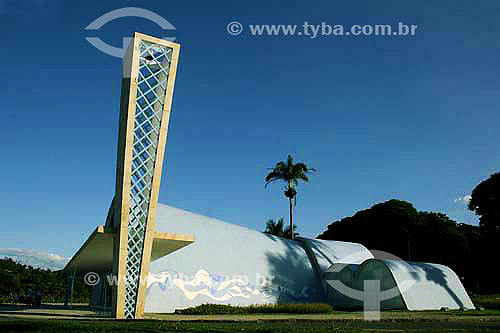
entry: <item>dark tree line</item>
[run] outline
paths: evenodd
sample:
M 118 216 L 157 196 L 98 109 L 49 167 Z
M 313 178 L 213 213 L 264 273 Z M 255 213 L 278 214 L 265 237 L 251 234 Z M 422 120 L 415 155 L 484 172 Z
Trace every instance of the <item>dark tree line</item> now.
M 34 292 L 39 288 L 42 290 L 42 302 L 47 303 L 51 303 L 55 302 L 59 303 L 64 301 L 66 289 L 66 276 L 64 271 L 52 271 L 44 269 L 36 268 L 18 263 L 8 258 L 0 259 L 0 303 L 11 303 L 16 295 L 20 297 L 28 296 L 30 290 Z M 90 287 L 86 285 L 81 278 L 76 278 L 73 287 L 73 303 L 84 303 L 89 301 L 90 297 Z
M 480 225 L 476 226 L 457 222 L 451 219 L 445 214 L 433 212 L 417 211 L 411 203 L 395 199 L 377 204 L 368 209 L 360 211 L 353 215 L 334 222 L 329 225 L 326 231 L 319 235 L 320 239 L 347 241 L 361 243 L 369 249 L 382 250 L 393 254 L 405 260 L 437 263 L 446 265 L 452 268 L 462 280 L 467 290 L 479 293 L 500 293 L 500 286 L 495 279 L 494 274 L 500 239 L 500 173 L 496 173 L 478 185 L 472 192 L 469 208 L 480 216 Z

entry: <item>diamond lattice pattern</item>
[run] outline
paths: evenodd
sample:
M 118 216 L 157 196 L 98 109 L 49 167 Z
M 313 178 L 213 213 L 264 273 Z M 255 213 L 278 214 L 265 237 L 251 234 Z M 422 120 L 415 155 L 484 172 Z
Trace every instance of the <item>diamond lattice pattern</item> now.
M 125 311 L 125 318 L 134 318 L 140 278 L 141 265 L 150 198 L 151 188 L 163 110 L 168 76 L 172 53 L 172 49 L 167 47 L 145 41 L 140 41 L 140 61 L 138 77 L 134 129 L 134 136 L 130 194 L 130 206 L 128 226 L 128 248 L 126 264 Z

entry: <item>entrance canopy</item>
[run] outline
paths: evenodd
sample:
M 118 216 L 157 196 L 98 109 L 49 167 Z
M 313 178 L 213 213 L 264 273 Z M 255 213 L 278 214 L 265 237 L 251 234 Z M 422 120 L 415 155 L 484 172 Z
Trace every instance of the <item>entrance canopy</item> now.
M 113 268 L 113 250 L 115 233 L 110 231 L 106 231 L 104 226 L 99 225 L 89 237 L 83 245 L 67 264 L 64 269 L 70 273 L 79 276 L 83 276 L 88 273 L 92 272 L 100 274 L 112 272 Z M 166 233 L 162 232 L 154 232 L 151 256 L 151 261 L 158 259 L 190 244 L 194 242 L 194 236 L 192 235 Z

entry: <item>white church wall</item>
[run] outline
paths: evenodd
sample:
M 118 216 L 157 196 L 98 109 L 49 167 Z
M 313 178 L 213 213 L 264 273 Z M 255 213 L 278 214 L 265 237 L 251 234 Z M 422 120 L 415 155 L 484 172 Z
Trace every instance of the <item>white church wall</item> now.
M 195 235 L 195 242 L 173 253 L 152 262 L 150 266 L 145 312 L 168 312 L 205 303 L 215 303 L 239 305 L 300 302 L 326 302 L 320 280 L 300 243 L 284 239 L 175 208 L 159 204 L 155 231 Z

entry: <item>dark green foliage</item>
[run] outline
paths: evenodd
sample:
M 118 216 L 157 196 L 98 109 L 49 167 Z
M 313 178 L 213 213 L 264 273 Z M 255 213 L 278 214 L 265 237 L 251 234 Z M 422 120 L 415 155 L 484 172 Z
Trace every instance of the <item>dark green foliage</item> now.
M 296 304 L 276 304 L 260 305 L 236 306 L 221 304 L 203 304 L 198 306 L 180 310 L 176 310 L 175 313 L 181 314 L 200 315 L 238 314 L 244 314 L 283 313 L 305 314 L 312 313 L 332 313 L 333 309 L 330 305 L 319 303 L 308 303 L 304 304 L 298 303 Z
M 492 229 L 496 231 L 500 231 L 500 172 L 499 172 L 492 175 L 486 180 L 477 185 L 472 192 L 470 201 L 468 205 L 469 209 L 473 211 L 480 216 L 480 226 L 488 229 Z
M 307 175 L 309 173 L 315 171 L 315 169 L 307 167 L 305 163 L 295 163 L 292 156 L 288 154 L 287 160 L 278 162 L 269 174 L 265 178 L 266 183 L 265 186 L 276 181 L 281 181 L 286 184 L 284 194 L 289 201 L 290 225 L 290 231 L 291 239 L 294 239 L 295 234 L 293 228 L 294 225 L 293 220 L 293 216 L 292 199 L 296 204 L 296 198 L 297 194 L 296 187 L 298 185 L 298 181 L 308 182 L 309 179 Z
M 476 307 L 481 307 L 485 309 L 496 310 L 500 310 L 500 294 L 490 295 L 480 295 L 470 294 L 471 298 L 473 302 Z
M 282 161 L 278 162 L 272 170 L 266 177 L 266 185 L 273 182 L 278 181 L 284 181 L 286 184 L 286 190 L 294 189 L 298 185 L 298 181 L 301 180 L 305 182 L 309 181 L 307 174 L 316 170 L 312 168 L 308 168 L 304 163 L 294 163 L 292 155 L 288 155 L 286 162 Z M 291 191 L 287 196 L 285 192 L 286 197 L 293 199 L 297 192 Z
M 467 260 L 463 260 L 468 257 L 471 251 L 468 240 L 463 230 L 457 222 L 453 221 L 446 215 L 441 213 L 427 212 L 419 212 L 419 219 L 416 224 L 412 236 L 414 243 L 413 249 L 415 253 L 414 261 L 424 261 L 444 264 L 453 268 L 459 276 L 464 277 Z
M 369 249 L 381 250 L 393 254 L 402 259 L 412 261 L 438 263 L 448 266 L 454 270 L 461 279 L 467 290 L 484 293 L 499 292 L 500 286 L 494 279 L 494 275 L 487 269 L 492 265 L 491 256 L 493 249 L 488 244 L 498 244 L 500 237 L 496 236 L 491 232 L 482 232 L 480 227 L 464 224 L 460 224 L 441 213 L 417 211 L 410 203 L 398 200 L 390 200 L 383 203 L 379 203 L 368 209 L 358 212 L 351 217 L 344 218 L 329 225 L 327 230 L 317 238 L 361 243 Z
M 275 222 L 273 219 L 269 219 L 266 223 L 266 228 L 264 232 L 265 233 L 274 235 L 280 237 L 290 239 L 292 239 L 290 226 L 286 227 L 284 227 L 284 221 L 282 217 Z M 298 236 L 300 234 L 296 232 L 295 232 L 297 227 L 294 223 L 293 230 L 294 228 L 294 237 Z
M 472 235 L 474 244 L 473 251 L 473 260 L 477 262 L 479 267 L 487 267 L 491 266 L 493 257 L 498 253 L 498 246 L 500 242 L 500 172 L 497 172 L 476 186 L 471 194 L 471 198 L 467 207 L 479 216 L 480 226 L 480 236 Z M 482 270 L 484 271 L 481 277 L 477 282 L 480 287 L 481 292 L 492 293 L 496 293 L 500 292 L 500 288 L 496 274 L 486 273 L 490 270 Z
M 357 242 L 362 244 L 369 249 L 382 250 L 388 252 L 406 260 L 412 257 L 411 252 L 411 230 L 416 224 L 419 218 L 419 214 L 412 204 L 404 201 L 392 199 L 386 202 L 377 204 L 368 209 L 357 212 L 354 216 L 344 218 L 329 225 L 327 230 L 317 237 L 317 238 L 344 241 Z
M 49 303 L 63 302 L 66 289 L 66 274 L 62 271 L 52 271 L 43 269 L 35 268 L 17 263 L 11 259 L 0 259 L 0 303 L 13 303 L 15 296 L 28 296 L 29 290 L 36 291 L 39 287 L 42 292 L 42 302 Z M 90 293 L 90 287 L 85 284 L 82 279 L 77 277 L 74 282 L 73 291 L 73 303 L 85 303 L 89 301 Z

